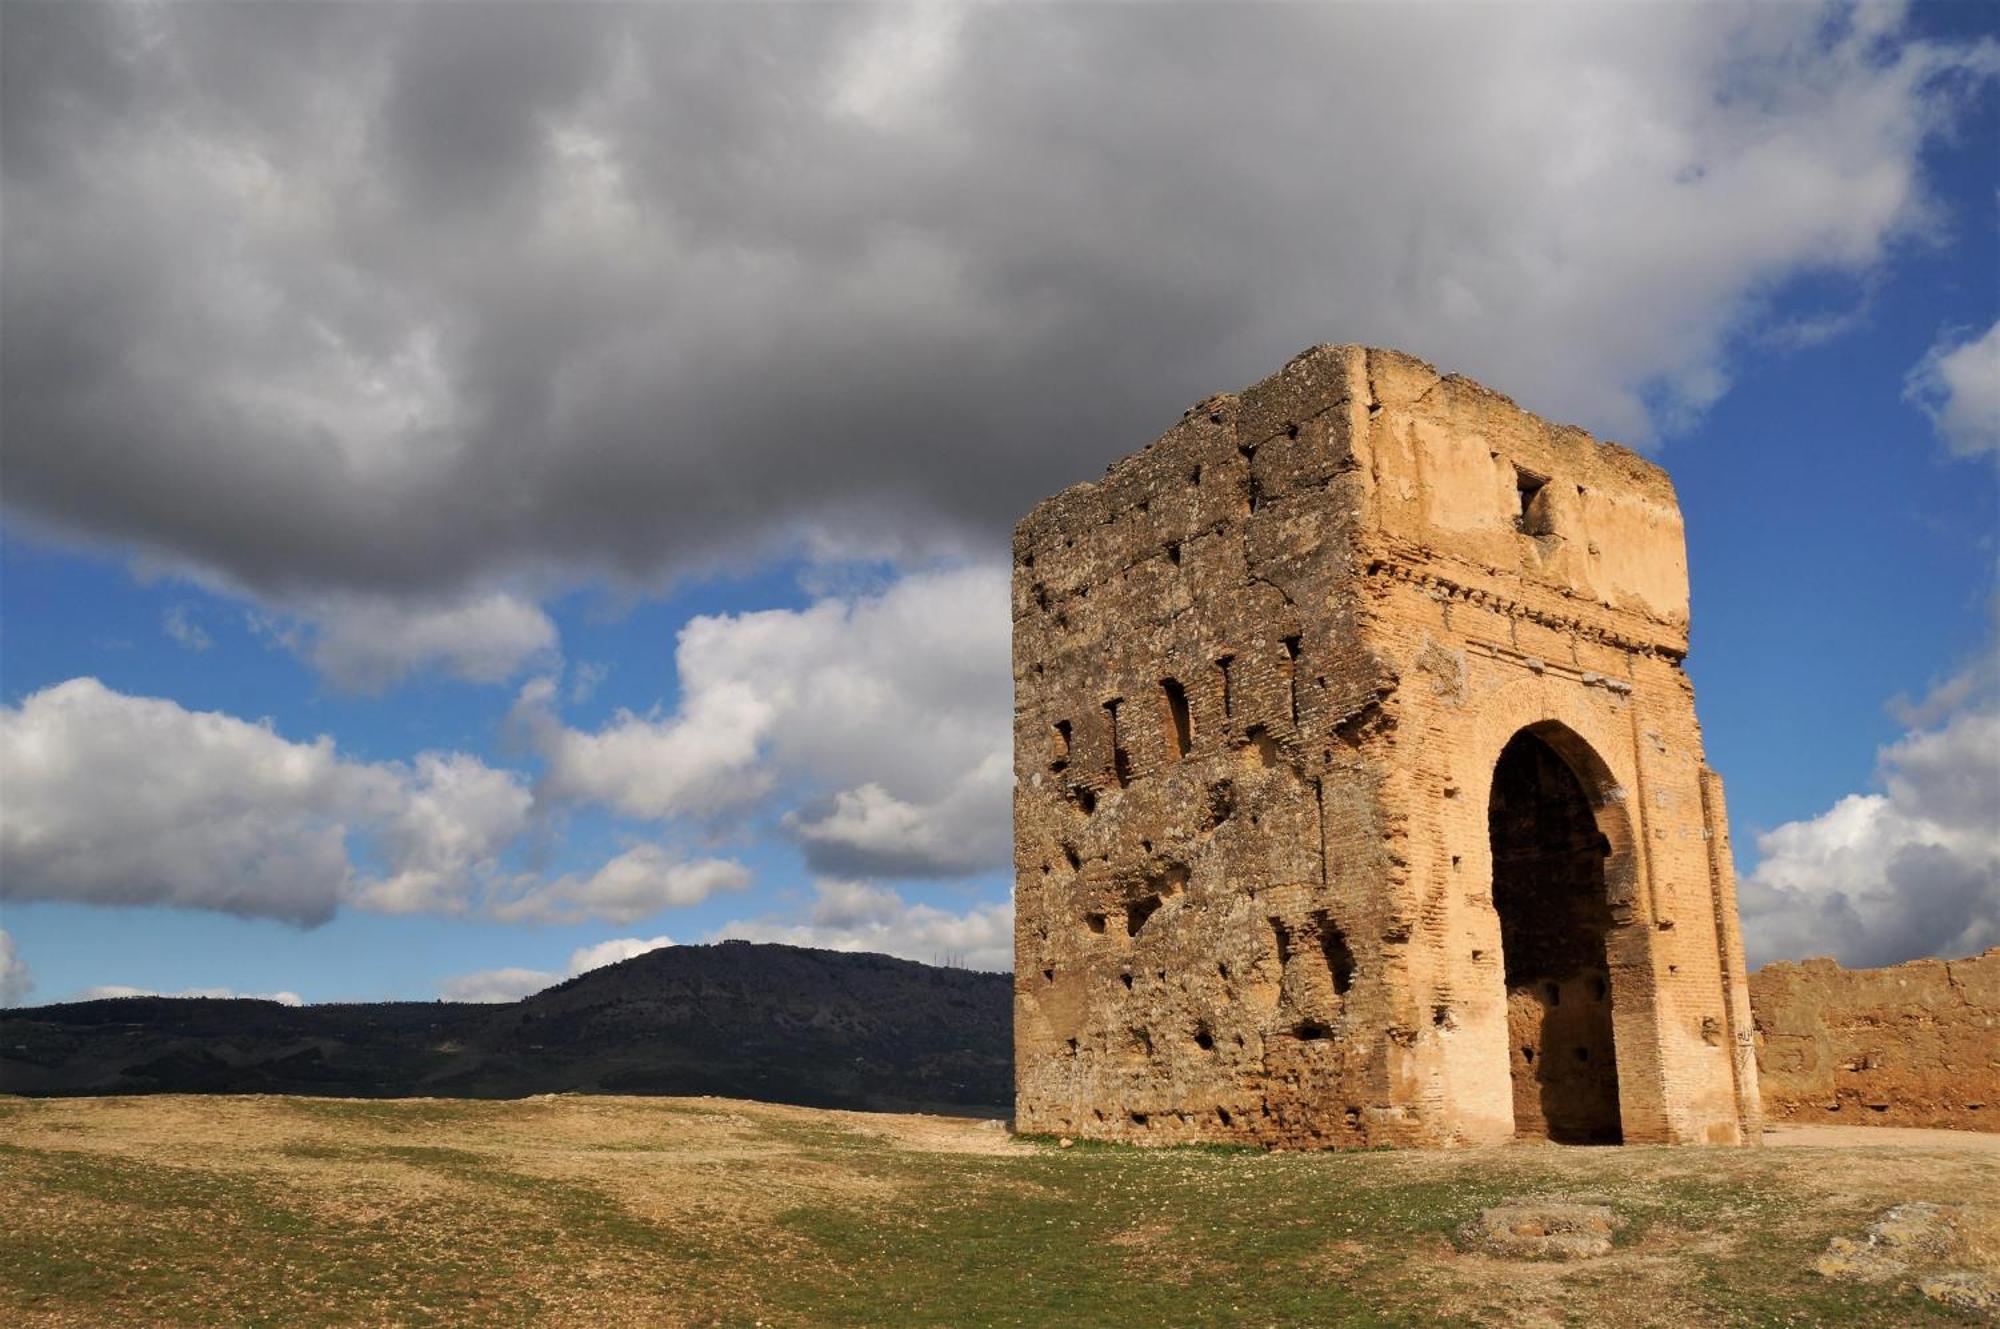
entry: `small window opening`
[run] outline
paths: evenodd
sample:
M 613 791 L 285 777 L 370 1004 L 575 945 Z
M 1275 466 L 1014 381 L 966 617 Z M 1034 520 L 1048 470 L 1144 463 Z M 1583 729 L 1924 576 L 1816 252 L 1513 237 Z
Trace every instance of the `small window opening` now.
M 1515 523 L 1517 531 L 1531 535 L 1551 534 L 1546 499 L 1547 478 L 1516 468 L 1516 486 L 1518 505 Z
M 1546 983 L 1544 987 L 1547 1004 L 1552 1007 L 1561 1005 L 1561 990 L 1558 984 L 1552 981 Z
M 1072 734 L 1071 722 L 1067 720 L 1060 720 L 1053 725 L 1051 745 L 1052 749 L 1050 765 L 1051 772 L 1060 772 L 1067 768 L 1071 752 Z
M 1098 912 L 1092 912 L 1085 915 L 1085 922 L 1088 929 L 1091 933 L 1101 935 L 1105 932 L 1107 919 L 1105 914 Z
M 1290 930 L 1281 918 L 1272 917 L 1268 920 L 1273 931 L 1277 961 L 1281 969 L 1289 963 L 1292 947 L 1292 939 Z
M 1223 712 L 1225 717 L 1233 716 L 1234 701 L 1231 668 L 1234 659 L 1233 655 L 1223 655 L 1216 660 L 1216 666 L 1220 674 L 1222 687 Z
M 1146 895 L 1128 904 L 1126 910 L 1128 935 L 1136 936 L 1147 921 L 1159 908 L 1162 902 L 1161 897 L 1157 895 Z
M 1121 981 L 1126 990 L 1131 990 L 1133 986 L 1133 976 L 1129 971 L 1120 975 Z
M 1232 1116 L 1226 1108 L 1219 1106 L 1215 1109 L 1218 1122 L 1225 1127 L 1230 1127 L 1233 1123 Z
M 1172 541 L 1166 547 L 1166 552 L 1171 565 L 1180 566 L 1182 559 L 1182 543 L 1178 541 Z
M 1355 971 L 1355 959 L 1340 929 L 1329 920 L 1321 920 L 1321 944 L 1328 966 L 1335 995 L 1344 997 L 1350 991 Z
M 1291 636 L 1283 639 L 1284 652 L 1280 670 L 1288 693 L 1291 722 L 1296 729 L 1299 719 L 1299 709 L 1296 676 L 1296 663 L 1301 653 L 1301 636 Z
M 1123 703 L 1122 698 L 1115 698 L 1103 703 L 1107 717 L 1112 756 L 1112 774 L 1117 785 L 1122 789 L 1130 782 L 1130 756 L 1120 742 L 1119 729 L 1119 711 Z
M 1185 688 L 1176 680 L 1166 677 L 1160 684 L 1163 693 L 1176 754 L 1183 759 L 1191 752 L 1191 715 Z
M 1194 1038 L 1196 1044 L 1202 1051 L 1211 1051 L 1214 1046 L 1213 1036 L 1206 1027 L 1197 1028 Z

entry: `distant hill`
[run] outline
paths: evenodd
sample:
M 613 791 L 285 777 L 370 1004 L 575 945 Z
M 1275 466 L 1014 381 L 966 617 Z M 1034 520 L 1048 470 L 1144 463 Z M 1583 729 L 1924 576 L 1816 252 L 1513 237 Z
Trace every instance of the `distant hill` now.
M 133 997 L 0 1011 L 0 1091 L 33 1096 L 183 1092 L 501 1098 L 562 1091 L 671 1095 L 713 1094 L 811 1106 L 906 1111 L 1002 1111 L 1012 1098 L 1011 980 L 1008 975 L 939 968 L 883 956 L 726 941 L 716 945 L 666 947 L 596 970 L 509 1004 L 397 1003 L 285 1006 L 261 1000 Z

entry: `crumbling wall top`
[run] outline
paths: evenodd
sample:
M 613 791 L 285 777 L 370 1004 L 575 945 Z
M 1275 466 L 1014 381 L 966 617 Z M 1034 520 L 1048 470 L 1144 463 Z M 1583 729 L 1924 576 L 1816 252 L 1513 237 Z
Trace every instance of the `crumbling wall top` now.
M 1614 612 L 1617 634 L 1676 656 L 1685 652 L 1688 592 L 1684 528 L 1672 484 L 1664 469 L 1622 446 L 1599 441 L 1581 429 L 1545 421 L 1496 391 L 1396 350 L 1325 344 L 1306 351 L 1250 389 L 1206 398 L 1148 447 L 1112 463 L 1102 479 L 1070 487 L 1038 505 L 1015 529 L 1015 560 L 1091 542 L 1104 546 L 1070 565 L 1100 569 L 1126 566 L 1144 551 L 1119 547 L 1121 520 L 1143 512 L 1127 535 L 1171 542 L 1232 525 L 1272 499 L 1320 486 L 1337 474 L 1352 471 L 1359 482 L 1361 543 L 1370 559 L 1426 567 L 1472 593 L 1495 596 L 1526 582 L 1573 606 L 1594 603 Z

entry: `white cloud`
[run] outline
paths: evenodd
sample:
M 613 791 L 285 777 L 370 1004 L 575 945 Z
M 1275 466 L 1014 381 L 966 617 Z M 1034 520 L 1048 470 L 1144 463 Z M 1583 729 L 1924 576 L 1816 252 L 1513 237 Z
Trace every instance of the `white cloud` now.
M 0 928 L 0 1006 L 19 1005 L 36 986 L 29 966 L 19 954 L 16 942 L 6 930 Z
M 261 992 L 242 992 L 220 987 L 199 987 L 170 992 L 120 985 L 98 985 L 81 989 L 70 1001 L 84 1001 L 136 997 L 161 997 L 262 1000 L 293 1007 L 302 1006 L 304 1001 L 297 993 L 289 991 Z
M 440 985 L 440 994 L 445 1000 L 469 1002 L 505 1002 L 518 1000 L 576 975 L 675 944 L 672 938 L 663 935 L 647 939 L 617 938 L 578 949 L 572 953 L 566 973 L 515 967 L 486 970 L 445 979 Z
M 444 1000 L 457 1002 L 498 1003 L 515 1001 L 563 980 L 563 975 L 545 971 L 515 967 L 482 971 L 446 979 L 439 986 L 440 995 Z
M 1930 955 L 1956 958 L 2000 943 L 2000 707 L 1989 693 L 1974 695 L 1931 727 L 1913 730 L 1881 751 L 1878 770 L 1883 792 L 1849 795 L 1816 818 L 1786 824 L 1758 837 L 1759 863 L 1742 884 L 1740 895 L 1747 951 L 1753 965 L 1773 959 L 1829 954 L 1849 966 L 1875 966 Z M 1948 683 L 1941 693 L 1965 699 L 1966 690 Z M 1973 674 L 1991 678 L 1989 665 Z
M 499 683 L 556 657 L 559 637 L 555 624 L 539 606 L 512 593 L 495 591 L 446 602 L 407 602 L 387 597 L 340 595 L 314 597 L 300 606 L 295 620 L 277 635 L 337 686 L 352 691 L 377 694 L 415 672 L 435 668 L 471 682 Z
M 1927 413 L 1952 452 L 1960 457 L 2000 451 L 2000 320 L 1981 336 L 1968 339 L 1941 338 L 1907 376 L 1905 395 Z
M 352 900 L 363 907 L 389 913 L 464 912 L 471 904 L 469 885 L 492 877 L 498 854 L 525 829 L 532 798 L 519 774 L 486 766 L 478 758 L 462 754 L 425 753 L 416 758 L 411 771 L 396 770 L 395 796 L 384 799 L 374 822 L 375 838 L 390 867 L 388 874 L 358 884 Z
M 1013 783 L 1011 753 L 999 749 L 954 779 L 925 804 L 901 799 L 874 782 L 834 793 L 829 807 L 817 815 L 795 812 L 787 814 L 786 823 L 804 844 L 809 862 L 821 870 L 912 876 L 969 874 L 1003 865 L 1010 847 L 1011 822 L 1008 811 Z
M 620 714 L 594 734 L 567 728 L 554 712 L 554 684 L 542 679 L 523 690 L 514 720 L 547 762 L 541 791 L 552 798 L 594 800 L 645 818 L 699 817 L 745 807 L 781 791 L 807 800 L 786 819 L 817 870 L 847 874 L 950 875 L 1003 865 L 1009 852 L 1011 685 L 1007 572 L 994 565 L 912 574 L 875 593 L 824 597 L 807 608 L 695 618 L 681 632 L 675 659 L 681 702 L 672 714 Z
M 1009 971 L 1013 964 L 1013 913 L 1011 902 L 977 904 L 959 914 L 907 899 L 896 891 L 868 882 L 821 879 L 815 883 L 815 902 L 804 924 L 773 917 L 729 922 L 715 933 L 714 940 L 737 939 L 855 952 L 875 952 L 926 963 L 952 963 L 979 970 Z
M 37 692 L 0 711 L 0 774 L 8 794 L 0 810 L 1 897 L 20 899 L 59 899 L 101 904 L 170 904 L 317 924 L 329 917 L 356 876 L 346 845 L 350 823 L 394 776 L 341 761 L 328 738 L 291 743 L 267 727 L 217 713 L 192 713 L 169 701 L 125 696 L 81 677 Z
M 621 938 L 609 940 L 576 950 L 570 957 L 569 974 L 574 975 L 615 963 L 676 944 L 670 936 L 662 935 L 651 938 Z
M 572 704 L 580 704 L 590 699 L 611 671 L 608 665 L 594 662 L 580 662 L 571 667 L 568 698 Z
M 493 916 L 508 922 L 571 923 L 599 919 L 615 923 L 631 923 L 667 908 L 693 906 L 720 892 L 744 890 L 752 876 L 741 864 L 721 859 L 678 860 L 658 845 L 643 842 L 610 860 L 587 878 L 569 874 L 547 882 L 530 878 L 524 890 L 494 898 L 488 906 Z
M 273 727 L 214 712 L 191 712 L 168 700 L 128 696 L 83 677 L 44 689 L 0 711 L 0 864 L 0 899 L 50 899 L 109 905 L 170 905 L 316 925 L 347 903 L 383 912 L 481 913 L 510 919 L 607 918 L 620 922 L 748 883 L 747 871 L 724 860 L 675 861 L 653 844 L 630 849 L 590 875 L 548 879 L 507 870 L 502 858 L 529 829 L 532 797 L 522 776 L 461 753 L 424 752 L 410 762 L 361 763 L 342 758 L 326 736 L 305 744 L 284 739 Z
M 184 604 L 177 604 L 167 609 L 162 619 L 162 628 L 166 635 L 186 650 L 200 652 L 208 650 L 213 644 L 211 637 L 200 625 L 194 622 L 190 608 Z

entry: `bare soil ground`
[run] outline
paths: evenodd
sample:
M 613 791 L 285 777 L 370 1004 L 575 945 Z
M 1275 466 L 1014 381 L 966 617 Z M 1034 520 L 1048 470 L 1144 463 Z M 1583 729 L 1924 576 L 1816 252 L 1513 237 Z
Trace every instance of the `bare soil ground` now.
M 1207 1149 L 1152 1150 L 1016 1139 L 993 1121 L 821 1111 L 716 1099 L 563 1096 L 500 1102 L 174 1097 L 0 1101 L 0 1321 L 12 1325 L 210 1324 L 1089 1325 L 1915 1325 L 1977 1322 L 1920 1294 L 1915 1275 L 1867 1285 L 1829 1280 L 1812 1269 L 1833 1236 L 1855 1236 L 1888 1207 L 1913 1200 L 1954 1207 L 1967 1234 L 1957 1267 L 2000 1275 L 2000 1135 L 1861 1127 L 1784 1127 L 1759 1150 L 1528 1146 L 1444 1153 L 1279 1154 Z M 1482 1208 L 1513 1200 L 1609 1205 L 1620 1221 L 1609 1255 L 1541 1263 L 1480 1253 L 1461 1234 Z

